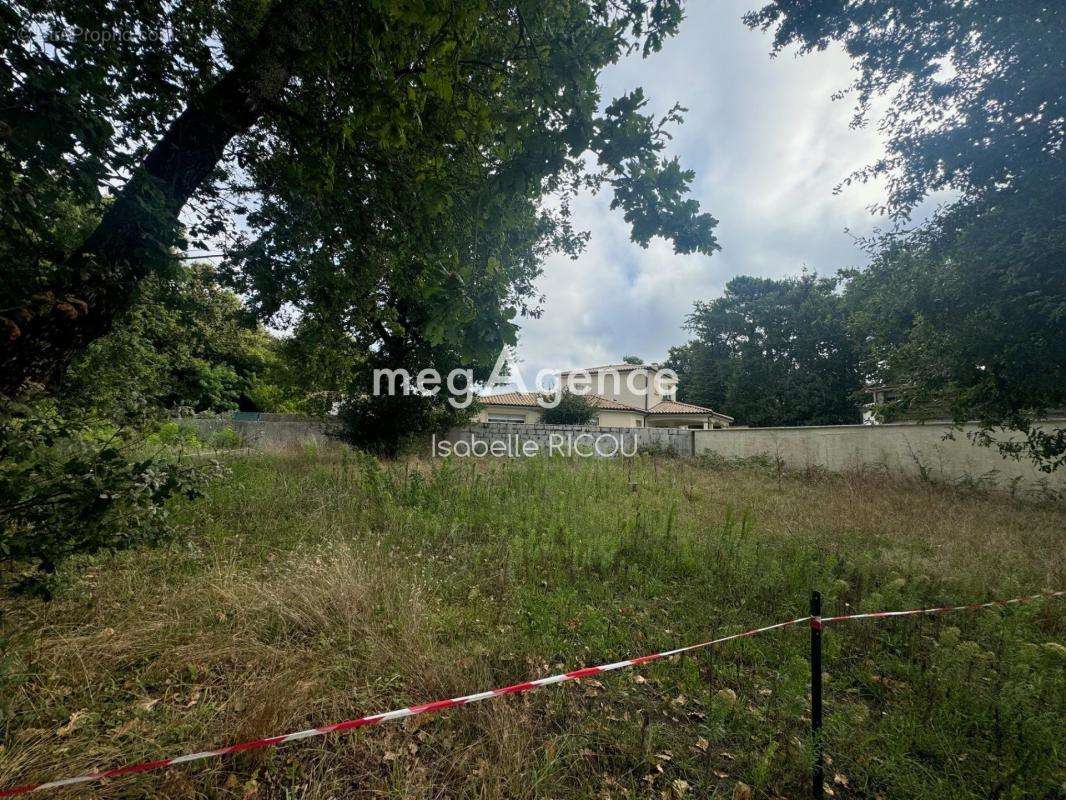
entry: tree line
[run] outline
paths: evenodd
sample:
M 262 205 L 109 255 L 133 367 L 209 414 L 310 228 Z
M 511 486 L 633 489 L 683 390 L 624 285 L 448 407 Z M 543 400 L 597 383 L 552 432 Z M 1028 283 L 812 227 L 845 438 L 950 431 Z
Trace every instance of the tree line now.
M 1053 471 L 1066 461 L 1066 429 L 1035 424 L 1066 404 L 1066 6 L 1041 2 L 975 2 L 962 4 L 923 0 L 810 5 L 778 0 L 746 15 L 748 25 L 773 32 L 775 55 L 792 46 L 805 54 L 839 42 L 854 62 L 857 78 L 841 95 L 856 99 L 855 126 L 868 124 L 876 98 L 888 97 L 888 111 L 876 122 L 888 142 L 884 156 L 847 177 L 842 184 L 885 178 L 888 192 L 879 208 L 895 224 L 863 244 L 871 262 L 863 269 L 843 269 L 831 278 L 812 275 L 780 281 L 746 277 L 731 280 L 722 298 L 697 305 L 686 323 L 693 340 L 671 351 L 670 361 L 682 377 L 679 392 L 692 401 L 722 408 L 753 426 L 858 422 L 856 390 L 867 384 L 891 384 L 898 394 L 888 414 L 978 423 L 974 440 Z M 919 202 L 938 190 L 952 190 L 955 198 L 924 224 L 910 225 L 910 214 Z

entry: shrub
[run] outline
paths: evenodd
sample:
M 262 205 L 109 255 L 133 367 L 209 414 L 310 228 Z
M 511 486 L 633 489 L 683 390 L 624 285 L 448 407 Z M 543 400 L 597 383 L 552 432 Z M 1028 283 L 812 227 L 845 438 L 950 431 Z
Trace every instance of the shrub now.
M 0 410 L 0 559 L 34 566 L 39 571 L 23 582 L 36 586 L 65 559 L 74 554 L 124 548 L 143 541 L 159 539 L 171 533 L 166 504 L 170 498 L 180 495 L 195 497 L 206 480 L 221 469 L 215 464 L 192 466 L 175 459 L 143 455 L 145 441 L 131 425 L 103 424 L 91 418 L 67 418 L 50 405 L 5 404 Z
M 338 437 L 355 447 L 376 454 L 393 457 L 427 439 L 432 433 L 440 434 L 467 421 L 477 408 L 476 403 L 465 409 L 456 409 L 439 397 L 412 395 L 365 395 L 351 398 L 342 403 L 339 414 L 342 427 Z
M 168 421 L 159 425 L 158 430 L 149 439 L 150 443 L 175 447 L 180 446 L 199 447 L 202 443 L 195 428 L 176 421 Z
M 208 439 L 209 446 L 216 449 L 229 449 L 238 448 L 243 445 L 243 440 L 240 434 L 232 428 L 226 427 L 211 433 Z
M 542 423 L 554 425 L 589 425 L 596 416 L 596 410 L 585 396 L 564 391 L 557 405 L 553 408 L 545 408 L 542 417 Z

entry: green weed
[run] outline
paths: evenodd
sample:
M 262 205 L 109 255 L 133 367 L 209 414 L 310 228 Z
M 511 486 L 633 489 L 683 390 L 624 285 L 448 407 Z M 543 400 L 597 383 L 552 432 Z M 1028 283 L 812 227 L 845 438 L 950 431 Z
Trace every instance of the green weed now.
M 880 477 L 790 476 L 758 464 L 725 467 L 676 459 L 384 462 L 356 452 L 321 448 L 316 452 L 241 456 L 207 498 L 175 509 L 186 535 L 178 544 L 76 560 L 63 573 L 64 589 L 50 605 L 27 599 L 4 600 L 0 783 L 7 784 L 286 731 L 666 648 L 805 614 L 810 588 L 821 588 L 827 613 L 934 605 L 1017 595 L 1063 586 L 1063 507 Z M 83 796 L 583 798 L 805 796 L 809 765 L 807 632 L 796 627 L 733 643 L 697 655 L 328 740 L 127 779 L 83 790 Z M 1066 695 L 1063 603 L 1050 602 L 950 616 L 840 624 L 824 634 L 828 778 L 837 797 L 931 798 L 1052 797 L 1064 780 L 1061 734 Z

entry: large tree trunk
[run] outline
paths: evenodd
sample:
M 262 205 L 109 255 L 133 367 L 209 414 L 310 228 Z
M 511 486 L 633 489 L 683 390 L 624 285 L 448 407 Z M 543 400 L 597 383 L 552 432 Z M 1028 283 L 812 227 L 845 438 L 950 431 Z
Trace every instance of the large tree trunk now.
M 191 100 L 119 193 L 96 228 L 61 271 L 64 278 L 37 307 L 25 309 L 14 337 L 0 344 L 0 392 L 12 398 L 31 385 L 55 386 L 73 357 L 109 330 L 117 316 L 129 307 L 139 282 L 171 258 L 182 208 L 221 161 L 226 145 L 237 135 L 248 130 L 272 102 L 280 97 L 300 60 L 310 50 L 302 41 L 313 22 L 302 3 L 279 0 L 240 60 L 215 85 Z

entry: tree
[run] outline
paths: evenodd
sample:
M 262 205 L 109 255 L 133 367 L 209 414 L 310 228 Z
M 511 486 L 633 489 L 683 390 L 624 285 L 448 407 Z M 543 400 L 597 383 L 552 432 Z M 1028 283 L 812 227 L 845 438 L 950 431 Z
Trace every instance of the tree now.
M 677 399 L 717 410 L 726 409 L 736 419 L 735 410 L 729 406 L 734 364 L 728 345 L 718 337 L 705 341 L 698 337 L 684 344 L 670 348 L 666 365 L 678 375 Z
M 109 334 L 93 342 L 68 371 L 58 393 L 64 408 L 91 410 L 100 415 L 116 417 L 131 406 L 165 409 L 181 407 L 196 411 L 265 410 L 260 404 L 270 394 L 272 403 L 285 403 L 276 389 L 265 389 L 268 379 L 278 380 L 281 356 L 278 343 L 256 323 L 233 292 L 219 285 L 210 266 L 202 264 L 181 268 L 171 280 L 153 276 L 142 283 L 131 308 L 118 319 Z
M 854 394 L 859 387 L 858 352 L 846 330 L 843 303 L 836 290 L 839 281 L 806 274 L 798 279 L 777 280 L 742 276 L 728 282 L 723 296 L 709 303 L 697 302 L 685 327 L 696 336 L 689 344 L 671 350 L 669 364 L 679 375 L 678 395 L 682 400 L 725 410 L 740 423 L 759 426 L 842 424 L 859 422 Z
M 1034 186 L 1022 185 L 1003 190 L 978 203 L 957 206 L 941 213 L 932 223 L 915 231 L 885 235 L 868 243 L 873 258 L 868 269 L 849 272 L 845 295 L 851 331 L 865 342 L 864 371 L 872 381 L 900 386 L 896 411 L 919 417 L 949 416 L 958 424 L 975 421 L 981 426 L 974 439 L 1016 457 L 1026 455 L 1048 472 L 1066 463 L 1066 430 L 1034 425 L 1051 410 L 1066 406 L 1066 180 L 1047 178 Z M 1004 436 L 1002 430 L 1021 432 L 1021 437 Z
M 380 332 L 352 335 L 336 328 L 338 334 L 330 351 L 354 351 L 360 353 L 361 363 L 350 371 L 347 385 L 343 388 L 340 414 L 343 425 L 343 438 L 356 447 L 387 456 L 396 456 L 406 447 L 433 433 L 442 433 L 468 420 L 476 410 L 475 404 L 459 409 L 448 401 L 456 399 L 448 389 L 447 380 L 437 393 L 422 391 L 414 384 L 410 393 L 389 394 L 373 378 L 375 370 L 405 370 L 415 378 L 422 369 L 434 369 L 443 377 L 455 370 L 469 369 L 472 381 L 455 386 L 459 394 L 472 393 L 474 383 L 482 383 L 490 377 L 493 365 L 485 361 L 472 365 L 464 354 L 447 342 L 435 343 L 418 334 L 427 327 L 423 314 L 427 313 L 423 306 L 408 307 L 400 306 L 391 309 L 397 324 Z
M 1065 155 L 1062 120 L 1066 113 L 1066 6 L 1042 0 L 948 2 L 944 0 L 844 0 L 828 3 L 775 0 L 744 16 L 749 27 L 774 31 L 773 54 L 795 44 L 805 54 L 839 42 L 854 62 L 858 75 L 850 88 L 856 99 L 855 127 L 867 124 L 875 97 L 889 95 L 891 102 L 878 126 L 887 136 L 887 154 L 854 174 L 848 181 L 888 178 L 887 210 L 902 217 L 931 192 L 952 188 L 967 201 L 983 198 L 1036 174 L 1062 174 Z
M 575 425 L 582 426 L 590 424 L 596 416 L 596 410 L 585 396 L 567 391 L 563 391 L 557 405 L 545 408 L 542 413 L 541 420 L 544 424 L 555 425 Z
M 667 125 L 680 121 L 680 109 L 652 120 L 639 88 L 601 107 L 596 81 L 600 70 L 630 51 L 654 52 L 678 29 L 681 0 L 640 3 L 418 0 L 199 3 L 59 0 L 42 9 L 30 1 L 6 6 L 0 17 L 0 126 L 1 252 L 20 279 L 2 305 L 7 337 L 0 350 L 0 389 L 10 396 L 34 381 L 54 387 L 73 358 L 112 327 L 145 277 L 173 269 L 173 251 L 228 242 L 226 272 L 264 320 L 288 308 L 337 317 L 349 333 L 395 327 L 395 307 L 423 305 L 426 339 L 481 351 L 514 338 L 513 315 L 527 310 L 540 260 L 550 250 L 576 253 L 584 238 L 570 227 L 567 197 L 582 186 L 609 187 L 640 245 L 659 235 L 673 240 L 677 252 L 714 252 L 713 219 L 686 195 L 693 175 L 663 155 Z M 70 250 L 49 234 L 61 202 L 98 207 L 102 186 L 115 196 L 89 235 Z M 556 211 L 540 201 L 550 192 L 565 197 Z M 72 35 L 77 30 L 118 32 L 110 38 Z M 596 166 L 586 171 L 581 158 L 593 151 Z
M 1066 461 L 1066 428 L 1038 429 L 1033 423 L 1063 401 L 1066 350 L 1063 340 L 1066 294 L 1063 290 L 1063 230 L 1066 201 L 1066 6 L 1037 0 L 952 2 L 929 0 L 810 3 L 777 0 L 746 16 L 749 26 L 774 30 L 774 54 L 793 44 L 806 53 L 839 41 L 854 61 L 859 75 L 851 87 L 857 98 L 855 125 L 866 124 L 875 96 L 888 95 L 892 102 L 879 123 L 887 138 L 887 154 L 844 181 L 886 177 L 889 191 L 883 208 L 902 223 L 917 203 L 937 190 L 953 190 L 959 198 L 918 230 L 897 230 L 871 244 L 874 258 L 868 274 L 849 273 L 853 327 L 869 340 L 868 377 L 903 383 L 902 409 L 912 413 L 948 412 L 957 423 L 975 420 L 982 426 L 974 440 L 1017 456 L 1025 453 L 1044 469 L 1052 470 Z M 999 429 L 1023 433 L 1021 443 L 999 437 Z
M 622 358 L 623 363 L 627 364 L 636 365 L 642 365 L 646 362 L 640 357 L 635 355 L 627 355 Z

